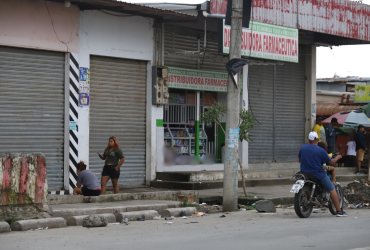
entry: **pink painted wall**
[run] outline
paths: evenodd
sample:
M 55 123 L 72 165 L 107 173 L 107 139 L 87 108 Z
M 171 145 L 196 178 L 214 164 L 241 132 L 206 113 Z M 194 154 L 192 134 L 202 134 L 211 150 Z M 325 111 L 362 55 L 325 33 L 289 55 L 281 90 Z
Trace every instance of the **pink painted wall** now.
M 0 157 L 0 205 L 8 205 L 27 204 L 31 202 L 36 204 L 40 204 L 46 201 L 47 191 L 46 166 L 45 157 L 42 155 L 37 153 L 31 154 L 20 153 L 18 154 L 15 153 L 11 154 L 2 154 Z
M 49 11 L 47 9 L 44 0 L 0 0 L 0 45 L 30 48 L 57 51 L 62 51 L 66 52 L 68 47 L 68 51 L 78 53 L 79 43 L 78 39 L 79 25 L 79 11 L 78 7 L 72 5 L 67 9 L 63 4 L 46 1 Z M 51 19 L 54 23 L 55 33 L 51 22 Z M 62 42 L 68 45 L 63 44 Z
M 306 30 L 362 40 L 370 41 L 370 5 L 362 4 L 354 1 L 342 0 L 253 0 L 253 20 L 261 22 Z M 226 14 L 227 0 L 211 0 L 211 13 Z

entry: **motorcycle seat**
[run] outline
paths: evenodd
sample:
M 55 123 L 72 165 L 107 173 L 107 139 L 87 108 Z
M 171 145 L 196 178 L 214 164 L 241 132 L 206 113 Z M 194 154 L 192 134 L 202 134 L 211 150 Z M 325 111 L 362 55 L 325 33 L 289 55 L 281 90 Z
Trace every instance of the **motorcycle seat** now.
M 305 176 L 306 180 L 309 180 L 315 182 L 316 184 L 320 184 L 320 182 L 316 176 L 312 173 L 308 172 L 299 172 L 296 174 L 301 174 Z

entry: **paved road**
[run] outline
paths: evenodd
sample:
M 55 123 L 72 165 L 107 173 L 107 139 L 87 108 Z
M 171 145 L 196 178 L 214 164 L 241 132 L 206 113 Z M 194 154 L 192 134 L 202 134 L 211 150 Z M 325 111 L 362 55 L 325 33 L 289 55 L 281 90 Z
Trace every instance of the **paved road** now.
M 370 247 L 370 210 L 349 210 L 347 218 L 337 218 L 328 213 L 313 214 L 309 219 L 299 219 L 295 214 L 279 209 L 277 214 L 259 214 L 255 211 L 244 211 L 227 214 L 225 218 L 219 218 L 220 214 L 207 215 L 201 218 L 175 219 L 173 225 L 167 225 L 164 220 L 139 222 L 131 222 L 128 226 L 122 225 L 110 225 L 104 228 L 94 228 L 72 227 L 39 231 L 19 232 L 13 232 L 0 235 L 0 249 L 64 249 L 83 250 L 102 249 L 106 250 L 115 249 L 143 250 L 170 249 L 182 250 L 197 249 L 223 250 L 240 249 L 271 249 L 275 250 L 284 249 L 333 249 L 340 250 Z M 196 220 L 200 223 L 189 223 Z

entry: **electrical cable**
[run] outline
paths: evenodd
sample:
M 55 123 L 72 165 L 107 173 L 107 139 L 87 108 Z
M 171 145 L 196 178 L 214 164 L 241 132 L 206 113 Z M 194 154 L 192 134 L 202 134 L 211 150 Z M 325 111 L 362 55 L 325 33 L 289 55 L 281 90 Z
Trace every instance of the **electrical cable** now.
M 248 110 L 250 110 L 253 117 L 258 123 L 258 124 L 262 125 L 261 124 L 255 116 L 253 112 L 250 100 L 249 89 L 249 71 L 248 69 L 248 74 L 247 85 L 248 101 Z M 251 53 L 253 41 L 252 37 L 253 33 L 253 0 L 251 0 L 251 16 L 252 24 L 251 29 L 250 46 L 250 52 L 248 58 L 248 60 L 251 56 Z
M 61 40 L 60 39 L 55 29 L 54 23 L 51 16 L 50 11 L 47 4 L 46 0 L 43 2 L 45 3 L 45 7 L 46 7 L 51 24 L 54 32 L 58 41 L 65 45 L 67 50 L 66 52 L 69 53 L 69 48 L 68 44 L 74 40 L 78 33 L 78 30 L 76 33 L 68 42 L 64 42 Z M 71 31 L 71 33 L 70 38 L 72 35 L 72 33 L 74 26 Z M 77 24 L 77 21 L 76 22 Z

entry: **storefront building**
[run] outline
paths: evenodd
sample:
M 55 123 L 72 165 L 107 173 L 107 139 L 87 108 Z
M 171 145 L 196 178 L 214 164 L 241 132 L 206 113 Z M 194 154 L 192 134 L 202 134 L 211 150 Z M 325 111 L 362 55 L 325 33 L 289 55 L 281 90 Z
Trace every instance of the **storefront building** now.
M 66 194 L 75 187 L 77 177 L 75 165 L 83 160 L 99 179 L 104 163 L 98 157 L 97 152 L 103 153 L 111 136 L 117 137 L 126 159 L 123 167 L 119 185 L 148 185 L 155 180 L 157 172 L 202 171 L 223 171 L 222 146 L 225 134 L 214 124 L 200 124 L 199 116 L 216 101 L 226 105 L 227 90 L 225 65 L 228 60 L 227 49 L 227 32 L 224 32 L 223 48 L 219 50 L 217 21 L 202 17 L 122 2 L 102 0 L 99 6 L 91 6 L 84 2 L 66 7 L 62 1 L 19 0 L 15 1 L 0 0 L 2 7 L 0 11 L 0 70 L 0 118 L 2 122 L 0 153 L 15 152 L 43 152 L 46 158 L 49 192 Z M 314 36 L 308 32 L 295 29 L 299 33 L 295 41 L 287 31 L 283 49 L 287 57 L 267 58 L 257 50 L 273 53 L 280 45 L 269 35 L 265 43 L 261 34 L 252 52 L 247 52 L 249 36 L 247 31 L 244 36 L 244 56 L 250 58 L 250 63 L 243 70 L 240 108 L 250 109 L 259 123 L 251 133 L 255 141 L 240 143 L 239 150 L 243 168 L 256 171 L 297 168 L 297 156 L 299 148 L 305 141 L 305 136 L 312 128 L 315 116 L 316 90 L 315 86 L 316 48 L 315 41 L 323 42 L 326 37 Z M 168 67 L 169 79 L 169 92 L 168 105 L 152 105 L 152 70 L 154 66 Z M 367 38 L 342 38 L 338 36 L 336 42 L 340 44 L 368 43 Z M 169 148 L 180 158 L 173 165 L 165 162 L 164 151 Z M 191 161 L 198 153 L 203 164 Z M 221 126 L 226 127 L 226 117 L 222 117 Z M 202 133 L 194 132 L 198 124 Z M 106 11 L 115 7 L 117 12 Z

